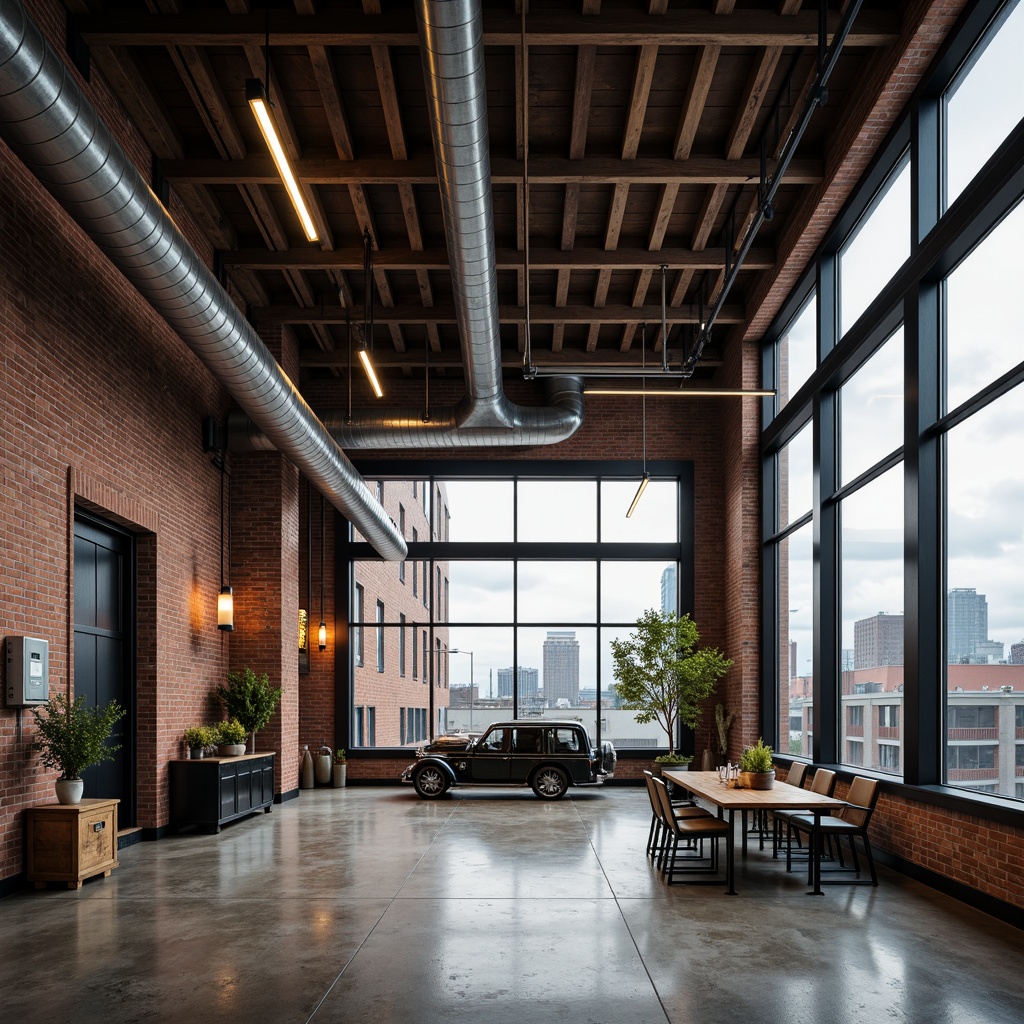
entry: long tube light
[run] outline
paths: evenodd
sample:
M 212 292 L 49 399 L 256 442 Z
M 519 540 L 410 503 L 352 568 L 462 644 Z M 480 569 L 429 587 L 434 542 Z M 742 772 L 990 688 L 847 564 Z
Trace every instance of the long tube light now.
M 246 84 L 246 98 L 251 108 L 291 201 L 297 213 L 307 240 L 311 242 L 319 241 L 319 236 L 283 146 L 270 112 L 270 105 L 264 85 L 259 79 L 247 79 Z
M 584 387 L 584 394 L 604 396 L 636 396 L 685 398 L 698 397 L 702 398 L 723 397 L 771 397 L 775 395 L 775 390 L 710 388 L 677 388 L 669 390 L 645 390 L 638 388 L 628 388 Z
M 632 501 L 626 514 L 626 519 L 631 518 L 644 492 L 650 481 L 650 474 L 645 471 L 643 475 L 637 491 Z
M 369 350 L 364 347 L 359 347 L 358 354 L 369 382 L 373 390 L 375 395 L 378 399 L 383 398 L 383 392 L 370 358 Z

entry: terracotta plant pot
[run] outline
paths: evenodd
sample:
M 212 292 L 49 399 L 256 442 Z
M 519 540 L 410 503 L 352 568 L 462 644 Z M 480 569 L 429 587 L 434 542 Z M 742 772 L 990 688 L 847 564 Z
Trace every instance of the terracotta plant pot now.
M 766 773 L 740 772 L 739 778 L 741 787 L 757 790 L 768 790 L 773 788 L 775 777 L 775 770 Z

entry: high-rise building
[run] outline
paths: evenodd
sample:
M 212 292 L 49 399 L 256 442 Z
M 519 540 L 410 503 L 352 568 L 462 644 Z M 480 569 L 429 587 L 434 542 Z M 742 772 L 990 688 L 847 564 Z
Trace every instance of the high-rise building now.
M 854 626 L 854 669 L 869 668 L 890 665 L 901 666 L 904 660 L 904 617 L 902 613 L 890 614 L 880 612 L 874 616 L 855 621 Z
M 567 700 L 570 706 L 577 706 L 579 699 L 579 645 L 575 631 L 548 631 L 543 646 L 543 674 L 545 703 L 547 707 L 557 707 L 559 700 Z
M 1024 639 L 1019 642 L 1012 644 L 1010 650 L 1009 663 L 1016 665 L 1024 664 Z
M 519 666 L 517 671 L 510 667 L 497 670 L 498 691 L 497 695 L 499 699 L 511 699 L 513 695 L 513 679 L 517 676 L 519 698 L 536 696 L 539 689 L 539 671 L 535 668 Z
M 976 655 L 975 644 L 988 639 L 987 610 L 987 601 L 985 595 L 977 593 L 976 588 L 955 588 L 947 592 L 947 660 L 949 664 L 970 664 Z
M 670 613 L 678 614 L 677 601 L 677 570 L 675 565 L 669 565 L 663 572 L 661 578 L 661 613 L 666 614 Z

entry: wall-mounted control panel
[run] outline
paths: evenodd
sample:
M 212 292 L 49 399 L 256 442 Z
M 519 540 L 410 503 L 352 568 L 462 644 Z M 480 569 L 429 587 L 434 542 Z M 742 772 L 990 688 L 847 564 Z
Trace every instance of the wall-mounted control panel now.
M 6 707 L 23 707 L 43 704 L 49 699 L 48 640 L 20 636 L 7 636 L 4 642 L 4 659 L 5 665 L 4 688 Z

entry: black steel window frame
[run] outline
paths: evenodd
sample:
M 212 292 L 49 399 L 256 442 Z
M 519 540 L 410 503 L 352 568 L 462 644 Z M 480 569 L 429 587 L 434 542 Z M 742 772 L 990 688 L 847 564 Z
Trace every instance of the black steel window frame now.
M 763 338 L 762 379 L 775 385 L 778 344 L 813 290 L 818 290 L 818 366 L 784 408 L 777 412 L 774 399 L 762 399 L 762 732 L 777 742 L 779 690 L 777 568 L 777 454 L 811 417 L 814 422 L 815 631 L 812 666 L 815 720 L 812 761 L 847 771 L 841 759 L 839 717 L 840 651 L 837 501 L 902 459 L 904 466 L 904 713 L 903 782 L 879 775 L 886 788 L 923 802 L 1018 827 L 1024 822 L 1024 809 L 1007 799 L 944 785 L 946 678 L 944 627 L 945 623 L 943 438 L 948 430 L 1024 381 L 1024 361 L 954 410 L 942 411 L 943 281 L 1024 197 L 1024 121 L 1018 124 L 949 208 L 944 210 L 944 94 L 974 59 L 978 42 L 998 29 L 1011 4 L 994 13 L 989 5 L 973 5 L 964 13 L 810 265 Z M 902 323 L 904 328 L 904 447 L 839 491 L 836 487 L 837 419 L 834 413 L 837 391 Z M 911 156 L 911 255 L 839 342 L 838 338 L 836 256 L 909 149 Z
M 662 560 L 677 564 L 677 597 L 679 613 L 694 611 L 694 471 L 692 461 L 648 460 L 645 466 L 653 479 L 677 480 L 679 518 L 677 543 L 584 543 L 456 542 L 427 540 L 409 543 L 408 558 L 424 560 L 432 570 L 433 561 L 484 560 L 536 561 L 553 560 L 631 561 Z M 357 460 L 354 464 L 365 479 L 419 480 L 433 493 L 434 481 L 467 480 L 512 480 L 515 487 L 519 480 L 617 480 L 638 481 L 645 468 L 639 460 L 606 461 L 520 460 L 515 461 L 442 459 L 434 460 Z M 345 742 L 355 721 L 354 669 L 349 648 L 350 627 L 350 600 L 355 562 L 380 559 L 368 543 L 352 541 L 344 519 L 336 513 L 335 531 L 335 578 L 347 584 L 335 588 L 334 614 L 338 653 L 335 664 L 336 747 L 348 747 L 358 759 L 358 746 Z M 592 622 L 522 623 L 514 606 L 512 622 L 453 623 L 447 619 L 437 625 L 473 628 L 502 628 L 543 625 L 561 628 L 585 628 L 618 627 L 634 623 L 601 623 L 599 613 L 601 596 L 599 587 L 596 595 L 598 618 Z M 437 721 L 434 696 L 435 686 L 430 686 L 429 720 L 431 732 Z M 600 691 L 603 683 L 598 665 L 598 699 L 595 742 L 600 742 Z M 428 628 L 428 651 L 434 643 L 433 603 Z M 677 740 L 692 747 L 692 734 L 687 729 Z M 518 672 L 513 681 L 514 708 L 518 706 Z M 514 664 L 518 664 L 518 649 L 513 641 Z M 600 486 L 595 514 L 600 517 Z M 408 754 L 408 748 L 394 747 L 394 751 Z M 388 748 L 374 748 L 375 755 Z

